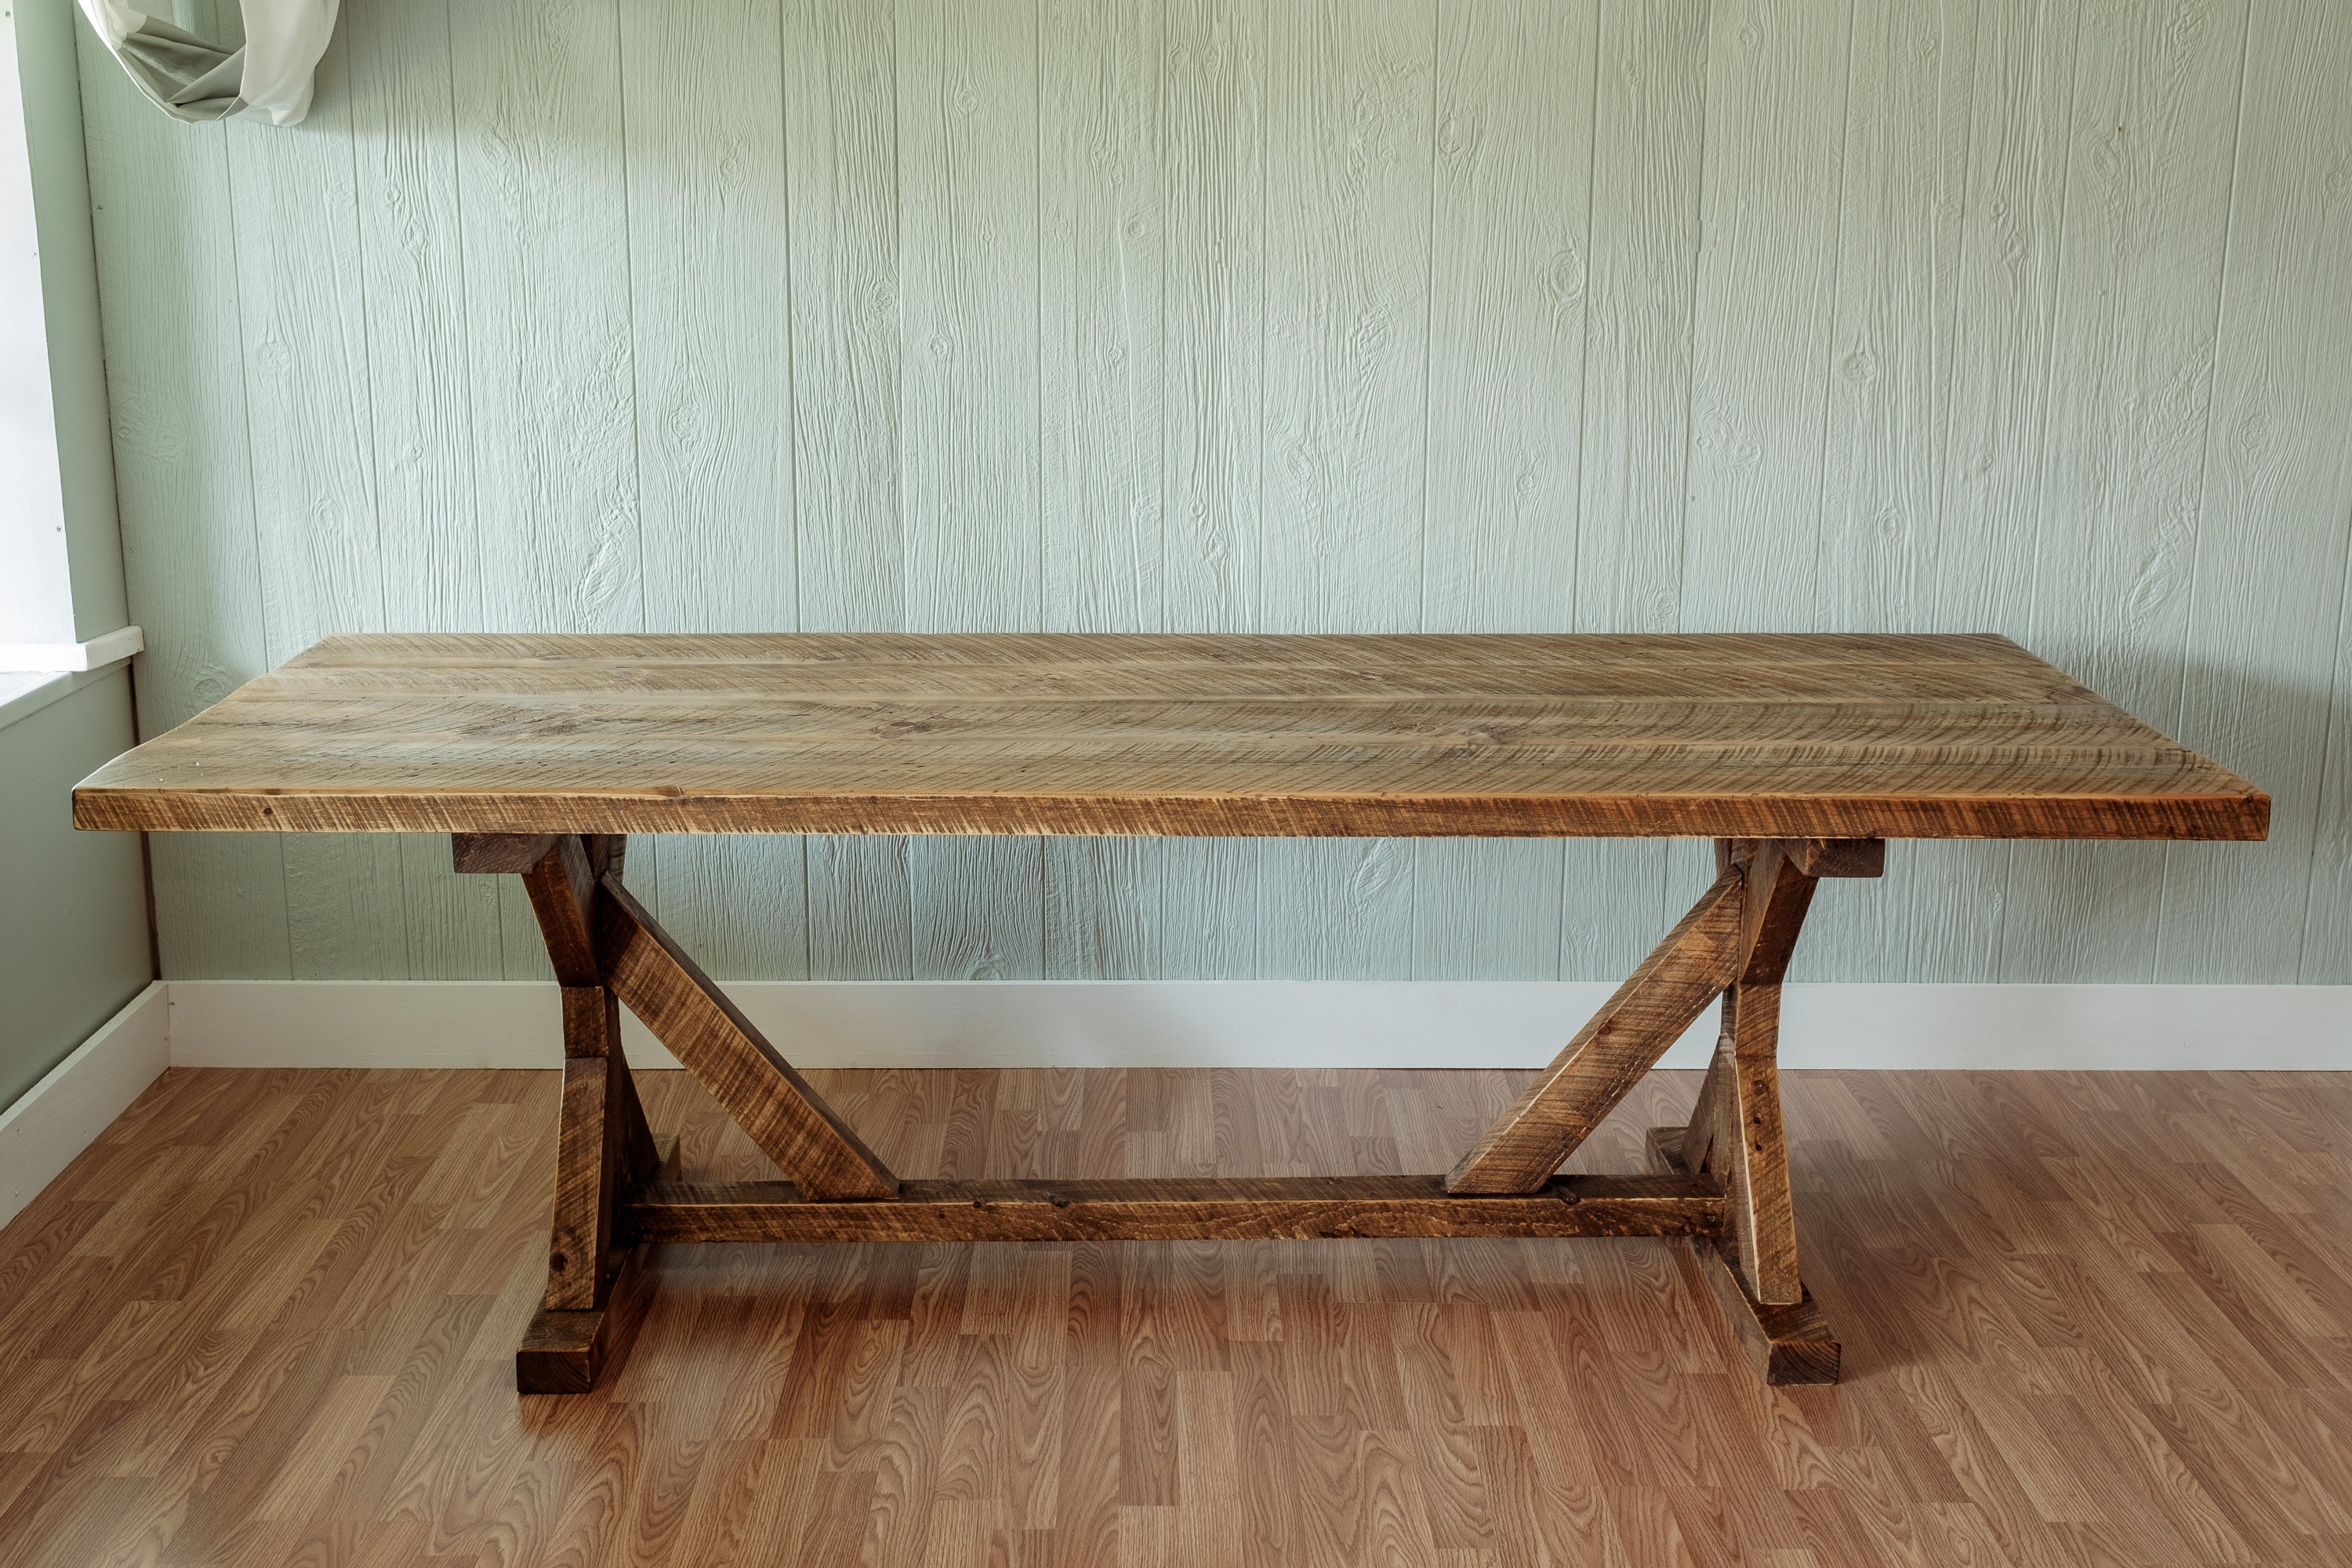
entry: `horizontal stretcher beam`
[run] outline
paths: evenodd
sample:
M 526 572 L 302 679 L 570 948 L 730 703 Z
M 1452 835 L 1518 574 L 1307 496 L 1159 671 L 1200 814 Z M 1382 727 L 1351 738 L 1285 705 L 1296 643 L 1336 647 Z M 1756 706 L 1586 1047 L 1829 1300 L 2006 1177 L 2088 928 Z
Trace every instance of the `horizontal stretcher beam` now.
M 620 1235 L 630 1241 L 755 1243 L 1717 1236 L 1725 1220 L 1721 1184 L 1711 1175 L 1562 1175 L 1531 1194 L 1448 1196 L 1440 1175 L 1076 1181 L 905 1181 L 895 1199 L 809 1202 L 789 1183 L 652 1183 L 636 1189 L 616 1215 Z

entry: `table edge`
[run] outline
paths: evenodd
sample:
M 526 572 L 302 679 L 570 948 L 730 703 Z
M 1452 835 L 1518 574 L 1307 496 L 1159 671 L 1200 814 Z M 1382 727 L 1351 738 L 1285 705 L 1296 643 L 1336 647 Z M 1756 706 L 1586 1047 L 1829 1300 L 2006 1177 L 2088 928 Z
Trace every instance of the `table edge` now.
M 2108 839 L 2260 841 L 2267 837 L 2271 796 L 2258 789 L 2158 795 L 1916 796 L 1591 794 L 1575 795 L 900 794 L 690 794 L 679 792 L 404 793 L 164 788 L 83 784 L 73 793 L 75 827 L 113 831 L 415 833 L 492 832 L 1283 837 L 1771 837 Z

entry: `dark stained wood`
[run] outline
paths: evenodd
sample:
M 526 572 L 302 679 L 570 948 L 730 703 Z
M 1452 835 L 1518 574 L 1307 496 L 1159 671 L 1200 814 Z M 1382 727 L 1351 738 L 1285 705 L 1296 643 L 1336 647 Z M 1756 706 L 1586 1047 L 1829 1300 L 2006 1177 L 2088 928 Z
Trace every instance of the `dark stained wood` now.
M 603 1306 L 615 1264 L 613 1247 L 614 1196 L 634 1181 L 648 1179 L 659 1162 L 623 1048 L 615 994 L 604 985 L 588 916 L 598 892 L 588 846 L 568 834 L 550 844 L 523 877 L 560 982 L 566 1064 L 544 1305 L 551 1310 L 582 1311 Z M 597 857 L 610 862 L 612 846 L 605 843 Z
M 1445 1183 L 1453 1194 L 1528 1193 L 1538 1189 L 1733 978 L 1744 951 L 1743 877 L 1738 870 L 1727 870 L 1608 1001 L 1457 1163 Z
M 1726 1007 L 1736 1019 L 1710 1160 L 1700 1168 L 1719 1173 L 1727 1193 L 1726 1246 L 1754 1300 L 1774 1305 L 1793 1304 L 1801 1294 L 1793 1205 L 1786 1157 L 1777 1068 L 1772 1047 L 1778 1023 L 1763 1015 L 1778 1015 L 1779 987 L 1735 988 L 1725 995 Z
M 611 1275 L 614 1188 L 621 1163 L 622 1100 L 608 1058 L 573 1058 L 565 1062 L 547 1288 L 542 1300 L 549 1310 L 583 1310 L 602 1304 Z
M 1817 886 L 1816 879 L 1805 873 L 1782 840 L 1745 845 L 1718 845 L 1718 858 L 1740 868 L 1746 879 L 1746 896 L 1743 901 L 1741 960 L 1736 972 L 1738 984 L 1745 986 L 1779 985 L 1784 977 Z
M 609 1365 L 620 1360 L 643 1319 L 654 1289 L 654 1274 L 641 1263 L 642 1248 L 623 1252 L 610 1290 L 602 1303 L 582 1310 L 542 1309 L 534 1313 L 517 1348 L 514 1363 L 515 1388 L 520 1394 L 577 1394 L 593 1391 Z
M 630 1184 L 652 1180 L 662 1162 L 656 1140 L 645 1113 L 633 1071 L 621 1052 L 616 999 L 606 990 L 611 1047 L 608 1056 L 615 1067 L 614 1081 L 618 1084 L 621 1097 L 619 1142 L 616 1152 L 622 1184 Z
M 593 1389 L 605 1369 L 624 1356 L 655 1292 L 655 1277 L 646 1263 L 651 1249 L 644 1246 L 613 1246 L 600 1288 L 585 1305 L 557 1300 L 552 1272 L 547 1298 L 532 1315 L 518 1346 L 514 1364 L 516 1391 L 526 1394 L 581 1394 Z M 680 1140 L 671 1133 L 654 1139 L 648 1181 L 672 1170 Z M 583 1064 L 568 1061 L 564 1090 L 565 1119 L 558 1147 L 559 1188 L 572 1125 L 569 1115 L 574 1086 L 571 1069 Z M 559 1189 L 557 1211 L 559 1246 L 564 1213 L 562 1195 Z M 609 1065 L 600 1058 L 593 1064 L 601 1070 Z
M 1738 1342 L 1768 1385 L 1835 1384 L 1841 1372 L 1842 1346 L 1810 1292 L 1800 1289 L 1798 1300 L 1785 1304 L 1760 1303 L 1742 1281 L 1739 1261 L 1726 1240 L 1715 1237 L 1692 1237 L 1689 1244 L 1701 1273 Z M 1687 1174 L 1681 1154 L 1684 1133 L 1678 1127 L 1652 1128 L 1647 1138 L 1652 1168 L 1663 1173 Z
M 583 844 L 588 858 L 592 877 L 599 882 L 608 876 L 618 878 L 624 874 L 628 837 L 624 833 L 590 833 L 583 836 Z
M 1719 1035 L 1686 1128 L 1683 1149 L 1688 1158 L 1689 1168 L 1695 1171 L 1717 1170 L 1720 1165 L 1710 1161 L 1712 1148 L 1727 1125 L 1726 1105 L 1734 1091 L 1728 1082 L 1735 1069 L 1732 1064 L 1732 1037 L 1727 1019 Z
M 76 792 L 75 822 L 87 828 L 263 831 L 1132 834 L 1190 836 L 1680 836 L 1868 839 L 1906 837 L 2261 838 L 2269 799 L 2246 780 L 2179 745 L 1997 636 L 1790 635 L 1693 636 L 1180 637 L 1127 635 L 336 636 L 97 772 Z
M 590 875 L 618 874 L 626 842 L 623 836 L 591 836 L 566 848 L 554 843 L 526 870 L 542 875 L 549 914 L 541 923 L 558 973 L 581 971 L 580 950 L 584 946 L 597 984 L 562 984 L 562 1024 L 566 1058 L 603 1057 L 621 1065 L 612 1082 L 618 1087 L 622 1166 L 638 1180 L 649 1179 L 656 1160 L 654 1141 L 624 1057 L 617 996 L 602 984 L 602 961 L 594 954 L 593 927 L 586 917 L 598 893 L 594 884 L 579 881 L 583 867 Z M 561 880 L 548 873 L 551 866 L 561 871 Z M 560 959 L 554 950 L 559 943 L 565 951 Z M 534 893 L 534 907 L 537 911 L 541 895 Z
M 559 835 L 541 860 L 523 875 L 523 882 L 559 984 L 570 988 L 602 984 L 604 971 L 595 944 L 593 911 L 598 883 L 579 835 Z
M 554 847 L 558 834 L 488 834 L 460 833 L 452 835 L 453 868 L 460 874 L 523 873 L 533 869 Z
M 598 906 L 598 951 L 609 984 L 620 999 L 735 1118 L 746 1134 L 788 1174 L 804 1194 L 822 1201 L 887 1197 L 897 1190 L 897 1181 L 859 1139 L 613 877 L 606 877 Z
M 811 1203 L 786 1183 L 660 1184 L 638 1189 L 620 1216 L 625 1235 L 646 1242 L 868 1242 L 1607 1237 L 1716 1234 L 1722 1223 L 1721 1185 L 1710 1177 L 1585 1175 L 1557 1178 L 1534 1194 L 1505 1197 L 1450 1197 L 1440 1176 L 1162 1178 L 1114 1181 L 1013 1180 L 902 1183 L 898 1199 L 877 1203 Z
M 1738 867 L 1746 878 L 1743 921 L 1745 954 L 1736 982 L 1725 992 L 1722 1064 L 1707 1152 L 1691 1168 L 1719 1173 L 1727 1194 L 1725 1244 L 1752 1300 L 1770 1305 L 1795 1305 L 1801 1297 L 1790 1174 L 1788 1171 L 1777 1068 L 1777 1037 L 1780 988 L 1818 882 L 1800 868 L 1801 847 L 1780 840 L 1750 845 L 1718 844 L 1718 861 Z
M 618 1024 L 613 994 L 602 984 L 589 985 L 564 985 L 560 987 L 565 1053 L 568 1058 L 604 1058 L 611 1054 L 619 1041 Z
M 613 1152 L 627 1180 L 649 1180 L 656 1161 L 655 1141 L 643 1112 L 632 1071 L 628 1068 L 622 1043 L 618 999 L 610 989 L 603 986 L 562 988 L 566 1058 L 598 1058 L 611 1060 L 617 1068 L 610 1081 L 618 1088 L 619 1143 Z
M 1782 850 L 1807 877 L 1876 879 L 1884 875 L 1885 846 L 1885 839 L 1837 839 L 1804 838 L 1780 841 Z

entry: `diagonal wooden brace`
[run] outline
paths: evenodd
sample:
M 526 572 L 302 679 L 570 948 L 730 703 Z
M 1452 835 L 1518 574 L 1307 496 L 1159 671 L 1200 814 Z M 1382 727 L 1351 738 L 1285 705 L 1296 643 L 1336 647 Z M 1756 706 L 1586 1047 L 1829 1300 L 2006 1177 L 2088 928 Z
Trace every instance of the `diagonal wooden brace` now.
M 1744 875 L 1735 869 L 1726 870 L 1659 945 L 1458 1163 L 1447 1178 L 1446 1190 L 1458 1194 L 1531 1193 L 1581 1143 L 1734 976 L 1743 952 Z
M 1883 846 L 1874 841 L 1766 840 L 1720 846 L 1717 879 L 1667 937 L 1459 1162 L 1446 1181 L 1449 1193 L 1533 1192 L 1585 1140 L 1712 1000 L 1739 981 L 1760 942 L 1764 958 L 1754 983 L 1771 986 L 1770 997 L 1755 996 L 1756 1039 L 1769 1040 L 1777 1022 L 1778 986 L 1817 875 L 1876 876 L 1883 864 Z M 1717 1122 L 1727 1087 L 1712 1074 L 1692 1136 L 1708 1135 Z M 1779 1149 L 1777 1080 L 1769 1087 L 1774 1149 Z
M 822 1201 L 889 1198 L 898 1191 L 898 1180 L 723 994 L 655 922 L 613 874 L 605 876 L 596 905 L 595 951 L 607 984 L 809 1198 Z
M 897 1179 L 640 905 L 620 880 L 625 841 L 618 836 L 540 835 L 460 835 L 453 853 L 460 871 L 521 871 L 559 981 L 566 989 L 567 1053 L 620 1058 L 617 1026 L 601 1034 L 588 1021 L 600 1015 L 616 1017 L 614 997 L 633 1011 L 810 1199 L 823 1200 L 888 1198 L 897 1191 Z M 624 1071 L 604 1079 L 614 1092 L 630 1172 L 639 1173 L 652 1151 L 632 1081 Z M 595 1073 L 583 1067 L 566 1093 L 586 1111 L 595 1092 L 586 1086 Z M 574 1037 L 609 1040 L 609 1046 L 572 1049 Z

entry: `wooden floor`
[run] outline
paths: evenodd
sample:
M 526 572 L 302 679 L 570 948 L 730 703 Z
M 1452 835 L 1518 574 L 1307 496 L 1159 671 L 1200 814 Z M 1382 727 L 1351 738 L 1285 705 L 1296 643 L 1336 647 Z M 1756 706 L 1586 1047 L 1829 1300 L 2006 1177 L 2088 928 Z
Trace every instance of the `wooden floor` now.
M 548 1073 L 173 1071 L 0 1237 L 0 1563 L 981 1565 L 1298 1563 L 2105 1564 L 2352 1562 L 2352 1075 L 1790 1074 L 1790 1121 L 1808 1279 L 1847 1343 L 1838 1388 L 1767 1390 L 1735 1352 L 1678 1244 L 1660 1240 L 669 1248 L 653 1315 L 619 1373 L 595 1395 L 517 1399 L 509 1357 L 540 1286 L 558 1079 Z M 891 1164 L 910 1175 L 1442 1171 L 1517 1085 L 1504 1073 L 975 1072 L 811 1074 Z M 764 1175 L 761 1160 L 680 1074 L 646 1075 L 656 1127 L 683 1129 L 688 1173 Z M 1696 1075 L 1654 1075 L 1577 1164 L 1635 1169 L 1639 1130 L 1686 1109 Z

